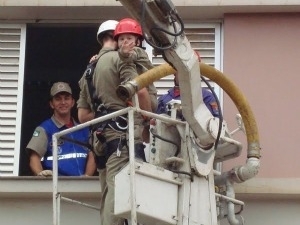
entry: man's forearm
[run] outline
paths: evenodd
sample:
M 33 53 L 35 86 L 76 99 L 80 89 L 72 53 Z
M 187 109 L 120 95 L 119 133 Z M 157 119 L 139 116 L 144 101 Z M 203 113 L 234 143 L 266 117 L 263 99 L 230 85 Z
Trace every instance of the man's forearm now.
M 78 108 L 78 119 L 80 123 L 83 123 L 91 120 L 94 119 L 95 116 L 94 111 L 93 113 L 90 109 L 82 108 Z
M 37 153 L 33 152 L 32 151 L 30 158 L 30 167 L 32 171 L 35 174 L 33 175 L 38 175 L 42 170 L 43 172 L 43 168 L 41 163 L 41 159 L 39 155 Z
M 146 88 L 142 88 L 144 89 L 139 90 L 137 94 L 138 94 L 139 105 L 141 109 L 145 110 L 146 111 L 152 112 L 150 96 Z
M 94 156 L 92 152 L 89 152 L 87 160 L 87 163 L 85 173 L 84 175 L 87 176 L 93 176 L 95 172 L 96 168 L 96 165 Z

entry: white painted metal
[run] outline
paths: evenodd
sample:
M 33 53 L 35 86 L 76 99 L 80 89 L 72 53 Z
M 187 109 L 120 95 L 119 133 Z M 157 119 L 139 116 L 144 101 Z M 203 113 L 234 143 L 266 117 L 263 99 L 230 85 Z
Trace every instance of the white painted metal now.
M 53 184 L 53 196 L 52 194 L 53 202 L 53 225 L 60 225 L 60 205 L 61 195 L 58 188 L 58 152 L 57 154 L 58 148 L 58 139 L 62 136 L 69 133 L 76 131 L 89 126 L 109 119 L 126 114 L 127 113 L 132 109 L 130 108 L 125 108 L 127 109 L 120 110 L 116 112 L 103 116 L 87 122 L 83 124 L 79 124 L 71 128 L 61 131 L 57 133 L 53 134 L 52 138 L 53 150 L 53 178 L 52 176 L 53 181 L 52 186 Z
M 193 182 L 191 182 L 190 204 L 189 225 L 197 224 L 198 225 L 202 224 L 207 225 L 217 225 L 216 203 L 214 189 L 213 175 L 211 172 L 208 177 L 198 177 L 196 176 Z
M 130 185 L 130 193 L 129 197 L 131 209 L 130 213 L 131 217 L 130 216 L 131 223 L 132 225 L 136 225 L 137 223 L 137 211 L 136 206 L 137 208 L 136 199 L 136 189 L 135 168 L 135 164 L 134 145 L 134 112 L 132 109 L 128 112 L 129 128 L 129 165 L 130 169 L 129 171 L 130 177 L 129 175 Z M 115 200 L 115 210 L 114 208 L 115 212 L 118 205 Z M 134 97 L 136 99 L 135 103 L 138 103 L 137 96 L 136 94 Z M 118 186 L 119 188 L 123 188 L 122 186 Z
M 224 199 L 233 203 L 240 205 L 244 205 L 246 204 L 242 201 L 240 201 L 234 198 L 231 198 L 227 196 L 216 193 L 215 192 L 215 196 L 216 196 L 221 199 Z
M 150 153 L 149 162 L 154 165 L 156 165 L 162 167 L 166 167 L 167 163 L 166 159 L 174 155 L 176 151 L 180 150 L 181 146 L 181 138 L 179 132 L 176 127 L 164 122 L 161 120 L 156 120 L 156 125 L 151 125 L 150 130 L 151 131 L 150 136 Z M 174 141 L 172 143 L 160 140 L 159 138 L 155 138 L 155 135 L 163 136 L 165 139 Z
M 60 215 L 59 206 L 60 200 L 58 190 L 58 149 L 58 138 L 56 134 L 54 134 L 52 138 L 53 148 L 53 185 L 53 199 L 53 225 L 60 225 L 59 220 Z
M 84 206 L 88 208 L 94 209 L 98 211 L 101 209 L 98 207 L 93 206 L 89 204 L 87 204 L 83 202 L 68 198 L 62 196 L 59 198 L 62 198 L 60 199 L 68 202 L 73 203 Z
M 115 214 L 130 220 L 131 210 L 136 208 L 138 222 L 144 224 L 157 224 L 172 225 L 177 224 L 177 205 L 178 187 L 181 183 L 176 175 L 176 174 L 162 168 L 146 163 L 141 163 L 137 162 L 132 164 L 135 166 L 135 180 L 136 190 L 134 194 L 136 198 L 136 205 L 134 206 L 129 204 L 131 200 L 130 187 L 131 179 L 130 181 L 131 171 L 130 165 L 128 165 L 121 170 L 115 177 Z
M 129 125 L 129 164 L 118 173 L 115 178 L 115 215 L 129 219 L 132 224 L 143 223 L 147 224 L 184 225 L 218 225 L 217 217 L 216 198 L 214 179 L 215 170 L 214 172 L 211 158 L 214 158 L 214 151 L 202 151 L 196 143 L 194 135 L 187 123 L 169 117 L 165 115 L 159 115 L 152 113 L 133 107 L 129 107 L 124 109 L 76 126 L 60 132 L 53 135 L 53 225 L 60 225 L 60 201 L 65 200 L 92 208 L 96 208 L 87 204 L 61 196 L 58 187 L 57 158 L 57 140 L 63 135 L 106 120 L 121 115 L 128 113 Z M 134 111 L 142 114 L 157 119 L 156 128 L 162 136 L 170 133 L 169 138 L 173 140 L 179 140 L 180 152 L 178 156 L 181 160 L 171 160 L 172 153 L 168 155 L 160 154 L 154 156 L 159 158 L 159 160 L 149 160 L 157 165 L 136 162 L 134 156 Z M 220 194 L 216 196 L 229 202 L 230 209 L 234 209 L 230 203 L 241 203 L 230 196 L 222 198 Z M 155 145 L 155 140 L 150 144 L 162 152 L 164 145 L 162 144 Z M 169 164 L 163 161 L 168 159 L 170 163 L 179 162 L 177 166 L 172 169 Z M 196 167 L 200 163 L 203 168 Z M 233 222 L 236 218 L 232 216 Z M 221 140 L 226 142 L 226 138 Z M 228 141 L 232 144 L 231 140 Z

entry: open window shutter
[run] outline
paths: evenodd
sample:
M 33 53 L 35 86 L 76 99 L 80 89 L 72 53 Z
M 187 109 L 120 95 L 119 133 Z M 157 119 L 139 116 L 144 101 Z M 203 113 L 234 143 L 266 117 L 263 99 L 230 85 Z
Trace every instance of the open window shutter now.
M 216 44 L 220 44 L 216 42 L 216 27 L 208 25 L 207 26 L 203 25 L 199 28 L 194 25 L 194 27 L 185 27 L 185 33 L 187 37 L 191 44 L 192 48 L 199 52 L 202 62 L 203 62 L 212 66 L 216 66 Z M 174 84 L 172 75 L 165 77 L 160 80 L 155 82 L 155 86 L 156 86 L 158 91 L 158 95 L 166 94 L 169 88 L 173 87 Z M 159 56 L 153 57 L 152 61 L 154 65 L 158 65 L 165 62 L 160 54 Z M 203 86 L 207 86 L 204 83 Z
M 26 29 L 25 25 L 4 24 L 0 24 L 0 176 L 9 176 L 18 175 L 19 166 L 20 144 L 21 117 L 23 88 L 24 65 L 25 43 Z

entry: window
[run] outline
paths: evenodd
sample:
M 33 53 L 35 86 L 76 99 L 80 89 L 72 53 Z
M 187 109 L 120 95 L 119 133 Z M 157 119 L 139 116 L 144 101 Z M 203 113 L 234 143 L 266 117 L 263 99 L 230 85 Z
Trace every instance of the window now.
M 221 54 L 220 56 L 221 48 L 221 40 L 220 31 L 221 23 L 204 23 L 202 24 L 187 24 L 185 27 L 185 33 L 187 37 L 191 44 L 192 48 L 199 52 L 201 57 L 202 62 L 215 67 L 216 69 L 220 69 L 221 61 Z M 155 86 L 157 87 L 159 96 L 166 93 L 169 88 L 173 87 L 173 76 L 171 75 L 166 77 L 165 77 L 160 80 L 155 82 Z M 158 65 L 164 63 L 162 56 L 152 57 L 154 65 Z M 221 102 L 221 94 L 220 89 L 217 85 L 212 83 L 211 85 L 213 86 L 216 93 Z
M 82 76 L 91 56 L 98 53 L 99 49 L 99 45 L 96 39 L 98 24 L 61 24 L 28 24 L 27 27 L 25 67 L 23 87 L 24 85 L 24 90 L 22 116 L 22 125 L 21 130 L 22 132 L 20 146 L 20 164 L 19 175 L 24 176 L 32 175 L 29 166 L 29 157 L 25 149 L 32 136 L 34 130 L 40 123 L 52 116 L 52 110 L 49 105 L 50 88 L 54 82 L 61 81 L 68 82 L 72 89 L 75 100 L 78 100 L 79 90 L 78 81 Z M 72 111 L 72 115 L 76 120 L 77 116 L 77 110 L 75 105 Z
M 0 149 L 0 176 L 7 176 L 28 175 L 28 164 L 24 149 L 30 139 L 34 129 L 37 125 L 49 116 L 51 112 L 48 106 L 48 93 L 52 83 L 59 80 L 68 81 L 75 90 L 75 99 L 79 91 L 77 83 L 83 72 L 90 57 L 98 52 L 99 48 L 95 35 L 99 24 L 71 24 L 49 24 L 27 25 L 1 24 L 0 29 Z M 221 53 L 220 23 L 208 23 L 204 24 L 186 24 L 185 32 L 193 48 L 200 52 L 202 61 L 219 69 L 221 64 Z M 160 95 L 165 93 L 169 88 L 173 86 L 173 76 L 168 76 L 155 83 Z M 161 56 L 153 57 L 153 63 L 157 65 L 164 62 Z M 213 85 L 219 98 L 221 97 L 221 91 L 214 83 Z

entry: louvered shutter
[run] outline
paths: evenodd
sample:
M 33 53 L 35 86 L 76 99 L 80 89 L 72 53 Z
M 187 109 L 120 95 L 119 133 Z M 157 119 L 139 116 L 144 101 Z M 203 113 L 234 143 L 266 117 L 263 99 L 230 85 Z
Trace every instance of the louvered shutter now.
M 220 49 L 220 24 L 194 24 L 185 26 L 185 33 L 187 37 L 191 44 L 192 48 L 199 52 L 202 62 L 214 66 L 218 69 L 220 69 L 220 53 L 219 55 Z M 162 78 L 161 80 L 155 82 L 155 87 L 156 85 L 158 91 L 158 95 L 165 94 L 169 88 L 173 87 L 174 83 L 173 82 L 173 75 Z M 152 57 L 152 61 L 154 65 L 158 65 L 165 62 L 160 54 L 160 56 Z M 217 95 L 220 96 L 219 90 L 217 86 L 212 83 L 211 85 L 215 88 Z M 205 86 L 205 84 L 202 85 Z
M 0 176 L 7 176 L 18 175 L 19 166 L 20 144 L 21 117 L 23 88 L 24 64 L 25 47 L 26 29 L 25 25 L 0 24 Z

